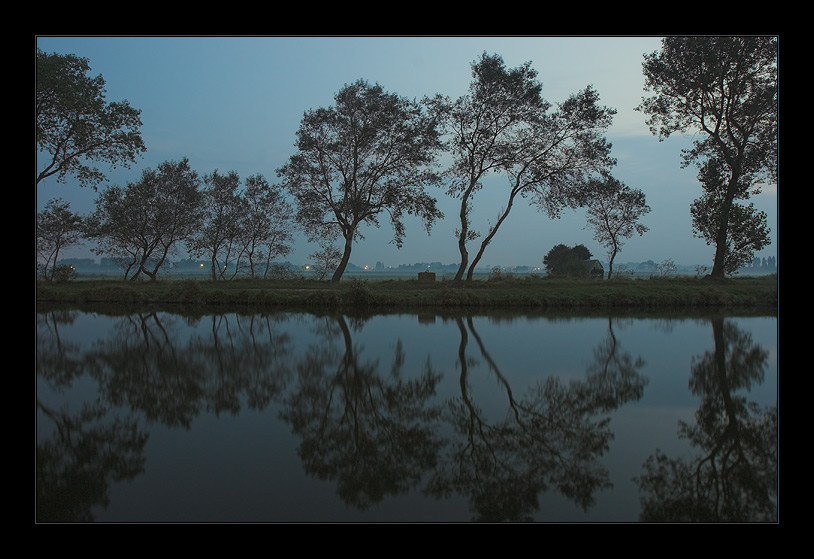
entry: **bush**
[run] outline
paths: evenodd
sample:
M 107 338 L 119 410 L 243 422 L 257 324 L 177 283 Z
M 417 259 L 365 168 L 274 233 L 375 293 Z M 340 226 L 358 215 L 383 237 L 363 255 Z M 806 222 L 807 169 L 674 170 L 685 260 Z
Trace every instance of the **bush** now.
M 58 283 L 67 282 L 75 279 L 78 277 L 78 273 L 74 267 L 69 265 L 61 265 L 55 267 L 52 271 L 52 280 Z
M 349 304 L 355 307 L 366 307 L 371 305 L 374 300 L 374 296 L 370 289 L 366 280 L 361 280 L 357 278 L 353 278 L 349 284 L 348 301 Z

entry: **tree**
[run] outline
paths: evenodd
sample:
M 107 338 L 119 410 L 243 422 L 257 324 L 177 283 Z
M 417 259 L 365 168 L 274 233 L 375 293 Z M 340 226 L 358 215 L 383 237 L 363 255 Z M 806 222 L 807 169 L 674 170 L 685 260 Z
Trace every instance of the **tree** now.
M 335 107 L 306 111 L 297 133 L 297 153 L 277 172 L 297 202 L 296 219 L 311 240 L 344 238 L 344 249 L 342 258 L 332 278 L 333 283 L 340 280 L 349 261 L 353 242 L 362 238 L 361 225 L 378 225 L 379 214 L 388 213 L 394 232 L 393 242 L 400 248 L 405 234 L 403 214 L 417 215 L 423 219 L 428 231 L 434 221 L 443 216 L 436 206 L 436 200 L 425 192 L 425 187 L 437 183 L 437 177 L 431 168 L 440 146 L 436 122 L 421 105 L 385 92 L 382 87 L 360 80 L 341 89 L 335 96 Z
M 65 202 L 62 198 L 48 201 L 43 211 L 37 214 L 36 227 L 36 250 L 38 259 L 42 261 L 43 274 L 46 279 L 54 279 L 54 274 L 60 251 L 77 244 L 81 241 L 83 222 L 82 217 L 70 211 L 70 202 Z
M 752 260 L 753 254 L 770 244 L 769 231 L 766 214 L 755 209 L 753 204 L 744 205 L 733 201 L 748 197 L 749 188 L 745 176 L 741 185 L 737 190 L 729 209 L 726 226 L 728 231 L 723 268 L 725 273 L 732 274 Z M 727 195 L 727 169 L 718 158 L 710 158 L 700 167 L 699 178 L 704 190 L 703 196 L 692 203 L 690 210 L 693 220 L 693 232 L 696 237 L 704 238 L 708 244 L 716 243 Z
M 210 275 L 212 280 L 224 279 L 230 263 L 233 264 L 233 275 L 239 272 L 239 262 L 242 252 L 243 219 L 247 212 L 247 205 L 238 192 L 240 181 L 239 175 L 234 170 L 224 175 L 216 171 L 204 177 L 203 204 L 203 225 L 191 239 L 190 248 L 196 256 L 208 255 L 211 265 Z
M 618 180 L 608 176 L 602 179 L 593 179 L 589 181 L 585 203 L 587 208 L 587 222 L 594 232 L 594 239 L 607 249 L 608 263 L 608 280 L 612 277 L 614 259 L 620 250 L 625 240 L 635 233 L 643 235 L 649 228 L 637 222 L 642 215 L 650 212 L 650 208 L 645 201 L 645 196 L 642 191 L 632 189 Z
M 179 162 L 165 162 L 159 165 L 157 170 L 145 169 L 138 183 L 129 183 L 127 187 L 113 186 L 102 191 L 96 201 L 96 209 L 88 219 L 87 236 L 98 241 L 94 253 L 107 255 L 121 262 L 125 268 L 125 277 L 136 281 L 142 273 L 155 281 L 161 267 L 169 254 L 201 227 L 201 181 L 197 173 L 189 167 L 189 161 L 185 158 Z
M 245 253 L 251 277 L 258 275 L 267 277 L 271 269 L 273 259 L 287 255 L 292 251 L 293 230 L 292 209 L 289 203 L 285 200 L 281 187 L 269 184 L 261 173 L 246 178 L 246 186 L 243 196 L 247 204 L 247 212 L 243 220 L 244 225 Z M 256 267 L 262 264 L 263 268 L 262 274 L 257 273 Z
M 573 247 L 569 247 L 563 244 L 555 245 L 543 258 L 543 264 L 545 267 L 548 275 L 564 277 L 584 277 L 588 275 L 588 269 L 585 264 L 585 261 L 591 259 L 592 255 L 585 245 L 577 245 Z
M 93 163 L 105 162 L 114 167 L 120 164 L 127 167 L 146 149 L 140 133 L 140 111 L 131 107 L 127 101 L 107 103 L 105 99 L 105 81 L 101 75 L 93 78 L 88 75 L 90 68 L 88 60 L 71 55 L 47 54 L 38 48 L 36 56 L 36 93 L 35 97 L 36 141 L 39 152 L 49 156 L 36 176 L 36 185 L 48 177 L 55 176 L 58 182 L 64 182 L 68 174 L 75 175 L 81 186 L 98 186 L 106 177 Z
M 517 197 L 530 197 L 533 204 L 553 218 L 559 217 L 562 208 L 579 204 L 579 187 L 594 173 L 604 171 L 615 163 L 609 156 L 610 146 L 602 135 L 611 122 L 615 111 L 598 105 L 598 94 L 590 87 L 572 96 L 554 109 L 541 96 L 541 86 L 529 61 L 516 69 L 507 69 L 501 57 L 484 53 L 472 66 L 473 81 L 470 85 L 469 94 L 458 99 L 445 112 L 448 116 L 447 125 L 454 162 L 448 172 L 453 179 L 447 193 L 460 199 L 460 228 L 456 231 L 461 261 L 455 280 L 461 280 L 468 265 L 467 280 L 471 280 L 476 266 L 501 225 L 507 218 Z M 490 227 L 471 263 L 466 244 L 480 235 L 471 228 L 470 215 L 475 194 L 483 185 L 482 180 L 494 173 L 504 174 L 509 183 L 508 203 L 499 211 L 495 224 Z
M 718 219 L 711 231 L 716 248 L 711 276 L 722 278 L 726 270 L 727 252 L 730 248 L 729 237 L 736 232 L 730 229 L 734 200 L 744 194 L 744 186 L 751 195 L 758 192 L 761 181 L 777 181 L 778 91 L 777 71 L 778 45 L 776 37 L 744 37 L 669 37 L 663 40 L 661 52 L 646 54 L 643 69 L 646 80 L 645 91 L 652 91 L 655 95 L 644 99 L 637 109 L 647 114 L 651 132 L 662 140 L 677 132 L 700 133 L 694 141 L 692 149 L 684 150 L 682 167 L 694 162 L 701 168 L 705 159 L 718 159 L 724 179 L 719 200 L 714 206 Z

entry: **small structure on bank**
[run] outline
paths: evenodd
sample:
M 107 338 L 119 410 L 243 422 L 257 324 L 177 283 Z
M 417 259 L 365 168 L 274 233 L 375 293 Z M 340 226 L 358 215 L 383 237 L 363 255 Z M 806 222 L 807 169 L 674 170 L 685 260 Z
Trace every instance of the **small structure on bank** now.
M 588 276 L 591 278 L 596 278 L 603 279 L 605 274 L 604 273 L 604 269 L 600 261 L 595 259 L 584 260 L 584 263 L 588 272 Z
M 433 272 L 425 271 L 418 273 L 418 282 L 434 282 L 437 275 Z

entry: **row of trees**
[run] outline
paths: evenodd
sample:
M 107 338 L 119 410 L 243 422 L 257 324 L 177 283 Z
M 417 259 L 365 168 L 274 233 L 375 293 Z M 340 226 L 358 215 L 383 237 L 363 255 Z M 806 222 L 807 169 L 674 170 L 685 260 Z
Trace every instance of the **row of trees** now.
M 292 210 L 279 186 L 273 186 L 260 174 L 248 177 L 243 186 L 236 171 L 222 174 L 217 171 L 203 177 L 191 168 L 187 159 L 176 162 L 164 162 L 156 169 L 145 169 L 140 180 L 125 187 L 113 186 L 102 191 L 96 201 L 96 210 L 88 216 L 72 214 L 68 203 L 61 200 L 50 201 L 45 210 L 38 215 L 38 255 L 45 266 L 46 276 L 52 278 L 60 250 L 81 239 L 95 242 L 94 252 L 113 258 L 124 268 L 125 278 L 136 279 L 144 276 L 155 280 L 163 263 L 183 245 L 191 256 L 208 259 L 211 264 L 211 279 L 218 280 L 236 276 L 267 277 L 275 259 L 290 253 L 293 239 Z
M 244 191 L 239 192 L 236 173 L 208 175 L 205 196 L 195 186 L 199 180 L 186 161 L 164 164 L 156 171 L 146 171 L 138 184 L 104 190 L 86 230 L 107 254 L 114 253 L 132 264 L 133 274 L 154 277 L 170 248 L 182 240 L 188 240 L 193 253 L 210 256 L 213 278 L 220 278 L 228 260 L 241 260 L 250 274 L 284 245 L 263 239 L 264 250 L 255 252 L 249 209 L 268 213 L 253 216 L 267 225 L 278 221 L 273 209 L 285 202 L 279 190 L 285 189 L 296 202 L 295 223 L 321 247 L 317 259 L 336 266 L 332 281 L 340 281 L 364 226 L 379 226 L 380 218 L 388 217 L 394 232 L 393 241 L 400 248 L 405 235 L 404 216 L 420 216 L 428 232 L 436 221 L 444 217 L 428 189 L 441 186 L 459 202 L 457 241 L 461 259 L 455 280 L 472 279 L 473 271 L 516 202 L 523 197 L 553 220 L 566 208 L 587 207 L 589 225 L 607 251 L 610 268 L 625 239 L 648 229 L 637 221 L 650 210 L 641 191 L 630 188 L 612 177 L 611 145 L 604 136 L 616 110 L 600 105 L 598 93 L 589 86 L 554 107 L 540 96 L 542 88 L 529 62 L 510 70 L 500 56 L 484 54 L 472 64 L 472 81 L 467 94 L 454 100 L 439 95 L 412 102 L 361 80 L 339 90 L 333 106 L 306 111 L 296 135 L 296 153 L 276 172 L 282 183 L 272 188 L 260 175 L 248 178 Z M 674 132 L 702 132 L 684 158 L 685 166 L 695 161 L 706 194 L 691 207 L 695 233 L 717 246 L 712 276 L 731 272 L 769 242 L 765 215 L 749 205 L 735 203 L 759 191 L 760 181 L 776 177 L 777 116 L 776 43 L 775 38 L 665 38 L 663 52 L 645 56 L 646 87 L 655 93 L 637 108 L 648 115 L 651 128 L 662 140 Z M 63 180 L 67 172 L 96 177 L 75 161 L 94 158 L 130 162 L 143 147 L 130 132 L 119 135 L 87 131 L 73 140 L 75 159 L 59 155 L 69 142 L 52 140 L 66 124 L 53 116 L 65 108 L 51 100 L 65 94 L 56 77 L 40 80 L 40 56 L 38 52 L 37 135 L 39 148 L 54 155 L 54 161 L 37 178 L 54 175 Z M 470 220 L 476 197 L 489 176 L 502 176 L 507 182 L 506 200 L 495 221 L 482 236 Z M 138 228 L 146 223 L 166 225 L 171 214 L 178 229 L 147 235 Z M 81 143 L 94 135 L 108 139 L 109 150 L 83 148 Z M 88 69 L 76 64 L 58 71 L 79 73 Z M 446 169 L 438 169 L 442 153 L 452 157 Z M 42 65 L 42 71 L 57 72 L 54 61 Z M 180 208 L 190 208 L 187 222 L 182 223 Z M 274 191 L 275 203 L 260 201 Z M 470 247 L 479 240 L 473 257 Z M 342 251 L 333 245 L 340 238 Z
M 397 97 L 361 80 L 344 88 L 336 95 L 334 107 L 307 112 L 296 135 L 298 152 L 277 172 L 297 201 L 297 221 L 314 241 L 342 237 L 345 246 L 332 280 L 339 281 L 349 260 L 354 242 L 362 236 L 360 228 L 363 224 L 379 225 L 379 215 L 388 215 L 393 227 L 395 244 L 400 247 L 404 234 L 403 215 L 420 215 L 428 231 L 435 221 L 443 217 L 434 198 L 426 193 L 430 187 L 446 185 L 447 194 L 459 201 L 457 241 L 461 261 L 454 279 L 472 280 L 475 268 L 519 197 L 527 199 L 550 218 L 557 218 L 564 208 L 588 207 L 589 223 L 598 241 L 607 247 L 611 262 L 627 237 L 648 230 L 636 221 L 649 210 L 641 191 L 631 189 L 609 174 L 615 162 L 610 156 L 611 146 L 603 136 L 616 111 L 600 105 L 598 94 L 590 86 L 555 107 L 541 97 L 541 85 L 529 63 L 513 69 L 508 69 L 500 56 L 484 54 L 472 66 L 473 80 L 467 94 L 454 100 L 439 95 L 417 102 Z M 475 197 L 489 175 L 503 176 L 507 182 L 506 203 L 470 257 L 470 245 L 482 236 L 470 221 Z M 442 153 L 452 155 L 452 163 L 440 172 L 435 164 Z

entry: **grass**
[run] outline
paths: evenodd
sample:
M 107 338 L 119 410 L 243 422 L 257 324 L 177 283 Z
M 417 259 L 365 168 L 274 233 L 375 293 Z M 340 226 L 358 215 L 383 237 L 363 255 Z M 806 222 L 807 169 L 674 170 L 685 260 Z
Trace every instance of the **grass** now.
M 86 280 L 61 283 L 37 282 L 36 293 L 38 303 L 61 303 L 71 305 L 102 304 L 160 307 L 186 306 L 205 307 L 293 308 L 329 310 L 335 309 L 456 308 L 518 308 L 542 310 L 555 309 L 678 308 L 753 307 L 776 313 L 778 302 L 778 280 L 776 275 L 717 280 L 685 277 L 640 279 L 583 280 L 528 276 L 458 282 L 448 280 L 426 283 L 413 279 L 345 280 L 336 285 L 312 280 L 247 280 L 218 281 L 189 279 L 131 282 L 115 279 Z

